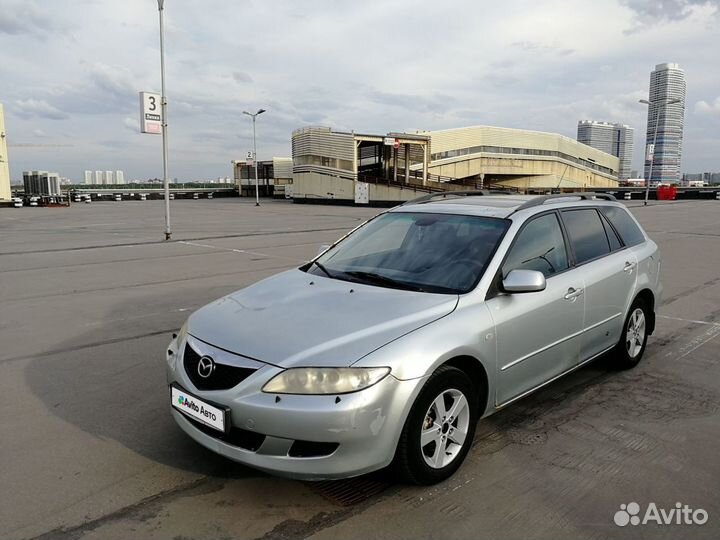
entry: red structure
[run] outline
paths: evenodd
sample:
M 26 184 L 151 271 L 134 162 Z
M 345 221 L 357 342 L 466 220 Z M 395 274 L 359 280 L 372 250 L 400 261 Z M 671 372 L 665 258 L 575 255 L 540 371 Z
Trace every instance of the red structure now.
M 657 189 L 657 200 L 675 200 L 676 198 L 677 190 L 675 186 L 660 185 Z

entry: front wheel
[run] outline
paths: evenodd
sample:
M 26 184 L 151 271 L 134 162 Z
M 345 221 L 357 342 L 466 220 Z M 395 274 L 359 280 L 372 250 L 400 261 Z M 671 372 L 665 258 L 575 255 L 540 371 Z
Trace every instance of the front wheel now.
M 648 325 L 650 314 L 646 305 L 641 299 L 636 299 L 633 303 L 630 309 L 623 328 L 621 338 L 615 349 L 615 364 L 618 369 L 629 369 L 635 367 L 641 359 L 644 353 L 647 341 L 648 333 Z
M 421 391 L 411 409 L 402 432 L 398 445 L 394 462 L 396 470 L 405 481 L 416 484 L 433 484 L 448 478 L 458 469 L 468 452 L 473 440 L 478 414 L 478 397 L 476 389 L 467 374 L 461 370 L 450 366 L 441 366 L 430 377 Z

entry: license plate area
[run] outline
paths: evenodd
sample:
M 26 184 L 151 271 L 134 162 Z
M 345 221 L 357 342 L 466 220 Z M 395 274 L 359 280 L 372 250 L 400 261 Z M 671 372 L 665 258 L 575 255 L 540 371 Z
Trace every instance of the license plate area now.
M 231 427 L 230 420 L 230 410 L 229 408 L 198 397 L 176 384 L 170 385 L 171 393 L 171 406 L 182 413 L 186 416 L 211 428 L 221 433 L 228 433 Z

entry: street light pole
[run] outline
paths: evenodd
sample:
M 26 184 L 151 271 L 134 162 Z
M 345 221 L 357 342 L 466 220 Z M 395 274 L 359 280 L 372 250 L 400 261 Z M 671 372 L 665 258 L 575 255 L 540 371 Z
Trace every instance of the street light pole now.
M 252 119 L 253 127 L 253 148 L 254 164 L 254 168 L 256 200 L 256 206 L 259 206 L 259 190 L 258 169 L 258 165 L 256 143 L 256 115 L 253 115 Z
M 650 158 L 648 177 L 646 181 L 646 189 L 644 203 L 644 207 L 648 204 L 650 184 L 652 177 L 652 175 L 658 130 L 659 124 L 659 119 L 661 107 L 661 104 L 668 105 L 679 103 L 680 99 L 673 99 L 663 100 L 665 103 L 657 102 L 652 102 L 643 99 L 638 102 L 648 105 L 648 113 L 649 115 L 651 105 L 657 105 L 652 151 Z
M 255 172 L 255 182 L 256 202 L 256 206 L 260 206 L 259 201 L 259 192 L 258 169 L 258 165 L 256 143 L 256 117 L 267 111 L 264 109 L 260 109 L 255 113 L 250 113 L 247 111 L 243 111 L 243 113 L 251 117 L 253 125 L 253 153 Z
M 164 8 L 164 0 L 157 0 L 159 12 L 160 46 L 161 84 L 162 142 L 163 168 L 163 176 L 165 203 L 165 240 L 171 240 L 170 212 L 169 195 L 168 161 L 167 130 L 167 118 L 166 114 L 167 106 L 165 79 L 164 40 L 164 20 L 163 16 Z

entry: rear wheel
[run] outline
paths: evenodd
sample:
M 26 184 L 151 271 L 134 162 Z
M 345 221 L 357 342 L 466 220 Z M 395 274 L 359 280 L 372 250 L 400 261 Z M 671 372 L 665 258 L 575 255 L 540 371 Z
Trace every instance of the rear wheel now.
M 467 374 L 461 370 L 450 366 L 441 366 L 430 377 L 421 391 L 411 409 L 402 432 L 393 464 L 404 481 L 417 484 L 431 484 L 439 482 L 451 476 L 459 467 L 465 458 L 473 440 L 478 414 L 478 397 L 476 389 Z
M 615 364 L 618 369 L 629 369 L 635 367 L 641 359 L 645 350 L 649 328 L 650 314 L 646 305 L 642 300 L 638 298 L 633 303 L 630 309 L 623 328 L 621 338 L 615 349 Z

